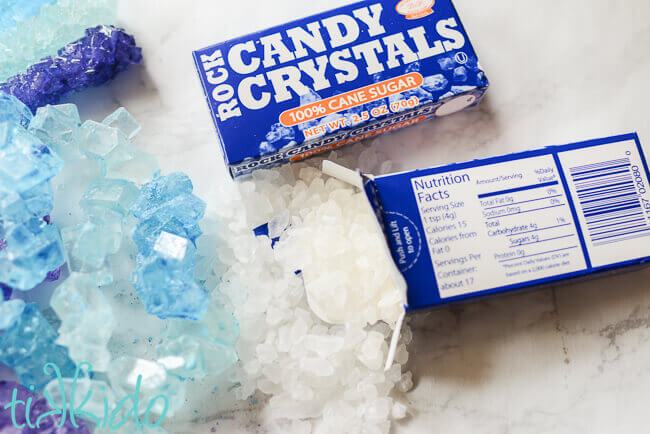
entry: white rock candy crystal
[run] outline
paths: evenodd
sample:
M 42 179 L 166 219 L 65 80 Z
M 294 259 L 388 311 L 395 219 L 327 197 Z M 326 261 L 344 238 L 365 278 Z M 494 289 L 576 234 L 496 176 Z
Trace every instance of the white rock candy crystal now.
M 238 188 L 239 192 L 225 191 L 218 194 L 223 199 L 214 211 L 223 223 L 220 238 L 216 242 L 221 266 L 226 267 L 219 289 L 232 300 L 241 329 L 238 351 L 240 356 L 238 396 L 243 399 L 259 390 L 269 397 L 262 405 L 263 425 L 273 433 L 389 433 L 391 421 L 406 416 L 407 408 L 395 400 L 395 396 L 412 388 L 411 373 L 401 371 L 408 358 L 407 345 L 411 339 L 410 329 L 405 325 L 392 367 L 384 372 L 389 340 L 395 323 L 401 312 L 401 296 L 391 274 L 388 259 L 379 253 L 386 250 L 363 194 L 351 186 L 324 175 L 316 167 L 320 161 L 312 161 L 274 170 L 254 172 L 253 179 L 221 187 L 225 189 Z M 269 221 L 271 234 L 281 236 L 274 250 L 268 237 L 254 237 L 251 229 Z M 373 151 L 362 152 L 363 161 L 381 161 Z M 391 166 L 385 162 L 381 166 L 387 171 Z

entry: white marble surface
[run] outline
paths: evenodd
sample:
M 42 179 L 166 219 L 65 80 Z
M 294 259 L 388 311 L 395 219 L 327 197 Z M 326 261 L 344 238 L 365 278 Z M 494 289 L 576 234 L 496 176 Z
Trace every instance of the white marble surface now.
M 413 320 L 416 329 L 410 365 L 415 374 L 416 387 L 408 396 L 414 414 L 394 429 L 395 433 L 423 434 L 434 433 L 633 433 L 647 431 L 647 397 L 650 393 L 650 270 L 439 310 Z M 376 139 L 374 144 L 396 161 L 397 170 L 452 162 L 637 130 L 650 147 L 650 119 L 646 111 L 650 95 L 650 1 L 613 2 L 604 0 L 490 0 L 455 0 L 457 6 L 493 87 L 480 108 Z M 233 2 L 222 0 L 123 0 L 120 6 L 121 24 L 133 32 L 144 49 L 145 65 L 124 75 L 108 87 L 71 98 L 81 106 L 83 117 L 100 118 L 123 104 L 145 125 L 138 143 L 161 159 L 164 171 L 183 170 L 192 175 L 200 195 L 208 199 L 215 184 L 226 180 L 215 136 L 190 55 L 190 50 L 341 4 L 344 0 L 277 0 L 270 2 Z M 236 422 L 222 421 L 216 432 L 258 432 L 254 420 L 244 428 Z

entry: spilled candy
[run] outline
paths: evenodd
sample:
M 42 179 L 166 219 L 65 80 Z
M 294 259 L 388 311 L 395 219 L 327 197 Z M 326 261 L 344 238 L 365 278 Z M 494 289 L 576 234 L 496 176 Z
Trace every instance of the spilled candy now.
M 123 30 L 112 26 L 102 25 L 87 29 L 84 37 L 61 48 L 55 57 L 46 57 L 28 67 L 26 73 L 20 73 L 7 79 L 5 83 L 0 83 L 0 90 L 15 96 L 35 112 L 38 107 L 56 103 L 66 94 L 93 86 L 99 86 L 112 79 L 131 65 L 139 63 L 142 58 L 141 49 L 136 46 L 134 38 Z
M 246 398 L 258 390 L 270 397 L 261 416 L 269 432 L 288 433 L 330 432 L 351 433 L 367 432 L 388 433 L 391 429 L 391 421 L 406 417 L 406 408 L 396 392 L 406 392 L 412 385 L 411 374 L 402 370 L 409 357 L 406 345 L 413 339 L 408 325 L 404 327 L 397 346 L 393 365 L 384 371 L 391 336 L 401 309 L 400 293 L 388 272 L 387 260 L 381 253 L 380 235 L 365 198 L 354 187 L 325 176 L 308 162 L 285 166 L 277 170 L 256 170 L 250 179 L 239 183 L 239 198 L 235 193 L 233 203 L 224 203 L 223 196 L 218 211 L 225 232 L 216 246 L 227 267 L 217 288 L 232 300 L 241 331 L 237 346 L 241 359 L 238 369 L 240 384 L 235 390 L 239 398 Z M 347 165 L 357 167 L 375 173 L 389 168 L 391 164 L 371 149 L 361 152 L 358 161 L 347 161 Z M 268 222 L 269 235 L 255 237 L 248 229 Z M 280 236 L 273 247 L 270 239 Z M 336 151 L 329 158 L 336 160 Z

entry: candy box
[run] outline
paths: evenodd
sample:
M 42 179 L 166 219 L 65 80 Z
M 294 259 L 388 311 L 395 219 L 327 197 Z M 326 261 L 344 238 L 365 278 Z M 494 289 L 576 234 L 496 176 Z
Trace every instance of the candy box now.
M 359 2 L 195 51 L 193 57 L 220 141 L 225 161 L 233 177 L 245 175 L 253 171 L 303 159 L 319 153 L 418 123 L 425 120 L 453 113 L 478 103 L 489 84 L 456 10 L 450 0 L 379 0 Z
M 455 164 L 375 177 L 370 175 L 356 181 L 350 172 L 347 176 L 350 181 L 364 188 L 383 230 L 393 258 L 407 284 L 407 310 L 417 310 L 579 278 L 596 277 L 610 272 L 629 270 L 647 263 L 650 258 L 650 198 L 648 167 L 637 134 L 630 134 Z

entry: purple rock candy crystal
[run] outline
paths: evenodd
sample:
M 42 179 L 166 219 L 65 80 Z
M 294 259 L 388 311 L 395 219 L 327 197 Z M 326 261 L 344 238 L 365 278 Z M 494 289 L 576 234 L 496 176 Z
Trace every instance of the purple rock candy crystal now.
M 142 59 L 141 48 L 137 47 L 134 38 L 123 30 L 112 26 L 102 26 L 86 29 L 86 36 L 61 48 L 56 57 L 47 57 L 30 66 L 26 72 L 12 77 L 0 85 L 0 90 L 15 96 L 35 112 L 37 108 L 49 104 L 55 104 L 66 94 L 93 86 L 99 86 L 112 79 L 130 65 L 139 63 Z

